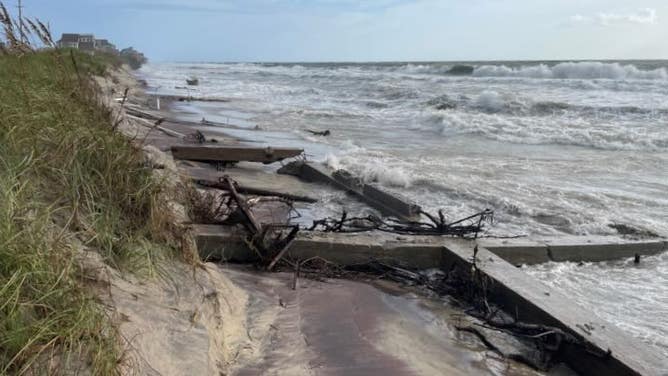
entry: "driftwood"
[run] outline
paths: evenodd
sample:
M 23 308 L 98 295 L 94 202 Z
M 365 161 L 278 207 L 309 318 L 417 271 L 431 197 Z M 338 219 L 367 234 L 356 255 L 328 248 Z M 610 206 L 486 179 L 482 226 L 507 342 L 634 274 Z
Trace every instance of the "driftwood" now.
M 292 229 L 285 239 L 278 245 L 276 247 L 279 251 L 274 257 L 266 269 L 270 272 L 274 267 L 281 259 L 285 254 L 294 240 L 300 228 L 295 226 Z
M 226 176 L 221 179 L 221 183 L 224 188 L 229 191 L 232 198 L 236 203 L 241 213 L 244 217 L 243 225 L 245 226 L 249 233 L 253 235 L 257 235 L 261 231 L 262 227 L 259 222 L 257 222 L 249 208 L 245 199 L 240 196 L 236 189 L 236 183 L 228 177 Z
M 332 133 L 328 130 L 323 131 L 305 130 L 308 132 L 314 135 L 319 136 L 328 136 Z
M 198 144 L 203 144 L 207 142 L 207 140 L 205 136 L 201 131 L 198 130 L 188 135 L 185 139 L 190 142 Z
M 221 178 L 221 186 L 229 192 L 230 198 L 227 204 L 235 203 L 241 217 L 241 223 L 250 235 L 246 240 L 248 247 L 254 251 L 263 263 L 267 263 L 267 269 L 270 270 L 278 263 L 285 254 L 296 237 L 300 226 L 292 225 L 262 224 L 256 219 L 251 210 L 246 199 L 240 195 L 237 189 L 237 183 L 227 176 Z M 289 230 L 287 235 L 284 234 L 285 230 Z
M 295 202 L 315 203 L 319 201 L 314 198 L 306 196 L 297 195 L 284 193 L 274 191 L 243 186 L 239 186 L 239 190 L 241 193 L 260 196 L 266 196 L 277 197 L 289 200 Z
M 151 121 L 156 121 L 161 118 L 161 117 L 133 107 L 125 107 L 124 109 L 127 114 L 136 117 L 144 119 Z
M 167 135 L 173 137 L 184 139 L 187 137 L 186 135 L 181 133 L 161 126 L 161 124 L 168 120 L 165 118 L 150 118 L 137 116 L 132 114 L 128 113 L 128 116 L 140 120 L 136 123 L 145 127 L 149 128 L 149 134 L 153 129 L 158 130 Z M 142 122 L 146 122 L 150 124 L 142 124 Z
M 328 218 L 314 221 L 309 231 L 320 230 L 326 232 L 344 232 L 353 233 L 360 232 L 379 231 L 404 235 L 458 236 L 463 237 L 473 235 L 476 239 L 483 228 L 484 223 L 493 221 L 493 211 L 487 210 L 453 222 L 447 222 L 443 212 L 439 211 L 438 218 L 423 211 L 419 211 L 431 221 L 429 222 L 409 221 L 392 218 L 385 219 L 372 215 L 365 217 L 348 217 L 345 211 L 340 219 Z

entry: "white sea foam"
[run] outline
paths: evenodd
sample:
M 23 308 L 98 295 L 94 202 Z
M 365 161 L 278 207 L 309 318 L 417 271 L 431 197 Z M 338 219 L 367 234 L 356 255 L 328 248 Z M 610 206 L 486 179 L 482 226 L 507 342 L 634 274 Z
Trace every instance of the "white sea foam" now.
M 342 168 L 341 163 L 339 159 L 336 155 L 330 153 L 329 155 L 328 153 L 323 163 L 328 167 L 334 170 L 338 170 Z
M 380 159 L 373 157 L 360 157 L 359 153 L 354 156 L 350 155 L 339 157 L 333 154 L 328 154 L 324 160 L 324 164 L 334 170 L 345 169 L 353 173 L 367 183 L 379 183 L 383 185 L 394 187 L 406 188 L 410 187 L 412 181 L 409 175 L 403 168 L 397 167 L 389 167 Z
M 473 75 L 477 77 L 518 77 L 546 79 L 607 79 L 620 80 L 633 79 L 656 80 L 664 80 L 668 79 L 668 71 L 664 68 L 660 68 L 652 70 L 641 70 L 633 65 L 622 65 L 618 63 L 588 62 L 568 62 L 550 66 L 543 64 L 514 68 L 503 65 L 486 65 L 475 68 Z
M 428 65 L 414 64 L 409 64 L 401 68 L 406 72 L 409 73 L 432 73 L 434 72 L 434 68 Z
M 449 111 L 440 111 L 435 115 L 431 115 L 431 120 L 420 126 L 412 125 L 411 129 L 435 132 L 448 137 L 455 135 L 479 135 L 493 140 L 518 144 L 527 144 L 532 145 L 549 144 L 572 145 L 607 150 L 668 151 L 668 133 L 660 126 L 652 128 L 624 128 L 615 124 L 601 122 L 598 117 L 587 118 L 564 118 L 558 115 L 537 117 L 511 116 L 495 112 L 502 106 L 494 95 L 484 95 L 481 106 L 485 105 L 486 112 Z
M 374 163 L 372 162 L 361 165 L 361 168 L 355 168 L 366 182 L 377 182 L 383 185 L 404 188 L 409 188 L 411 185 L 411 178 L 405 170 L 401 168 L 391 168 L 386 166 L 381 163 Z
M 583 265 L 576 263 L 551 263 L 524 268 L 527 272 L 547 284 L 569 295 L 575 302 L 585 306 L 604 319 L 626 331 L 633 333 L 644 342 L 651 346 L 668 358 L 668 327 L 662 324 L 668 315 L 668 296 L 664 288 L 668 282 L 668 253 L 643 259 L 639 265 L 634 265 L 632 259 L 617 262 L 601 263 L 587 263 Z
M 504 106 L 504 100 L 498 92 L 486 90 L 479 95 L 475 102 L 476 106 L 486 111 L 491 112 L 497 112 L 502 110 Z

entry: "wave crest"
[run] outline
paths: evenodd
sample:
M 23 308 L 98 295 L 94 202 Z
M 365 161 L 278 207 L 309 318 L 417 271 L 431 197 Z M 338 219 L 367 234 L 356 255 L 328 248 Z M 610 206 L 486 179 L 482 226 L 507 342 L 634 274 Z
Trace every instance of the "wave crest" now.
M 391 187 L 407 188 L 411 186 L 412 180 L 409 173 L 400 167 L 393 167 L 387 164 L 382 159 L 374 158 L 369 159 L 358 156 L 346 155 L 341 158 L 329 153 L 324 161 L 325 165 L 335 170 L 345 168 L 360 178 L 366 183 L 377 183 Z
M 514 68 L 503 65 L 498 66 L 494 65 L 486 65 L 478 67 L 474 70 L 473 75 L 477 77 L 515 77 L 549 79 L 609 79 L 618 80 L 633 79 L 656 80 L 664 80 L 668 79 L 668 71 L 664 68 L 660 68 L 652 70 L 642 70 L 633 65 L 622 65 L 618 63 L 586 62 L 569 62 L 567 63 L 560 63 L 554 66 L 549 66 L 545 64 L 541 64 L 534 66 L 523 66 L 518 68 Z
M 475 135 L 502 142 L 519 144 L 536 145 L 548 144 L 580 146 L 605 150 L 666 151 L 668 146 L 668 135 L 659 127 L 654 127 L 650 129 L 637 127 L 623 128 L 612 125 L 599 124 L 597 120 L 581 118 L 577 119 L 559 118 L 546 119 L 540 118 L 508 116 L 488 112 L 474 113 L 451 111 L 441 111 L 437 114 L 433 114 L 426 118 L 424 124 L 413 129 L 439 133 L 444 136 L 451 137 L 462 135 Z

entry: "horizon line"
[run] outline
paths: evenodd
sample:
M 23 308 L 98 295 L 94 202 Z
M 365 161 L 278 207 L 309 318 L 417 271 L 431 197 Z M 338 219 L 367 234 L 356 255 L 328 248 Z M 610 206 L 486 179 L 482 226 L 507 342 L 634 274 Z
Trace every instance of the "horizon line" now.
M 207 64 L 386 64 L 409 63 L 425 64 L 442 63 L 498 63 L 511 62 L 515 63 L 519 62 L 536 63 L 569 62 L 668 62 L 668 57 L 664 58 L 623 58 L 619 59 L 613 58 L 592 58 L 538 59 L 489 59 L 467 60 L 357 60 L 272 60 L 223 60 L 219 61 L 203 60 L 156 60 L 152 62 L 160 63 L 180 63 Z

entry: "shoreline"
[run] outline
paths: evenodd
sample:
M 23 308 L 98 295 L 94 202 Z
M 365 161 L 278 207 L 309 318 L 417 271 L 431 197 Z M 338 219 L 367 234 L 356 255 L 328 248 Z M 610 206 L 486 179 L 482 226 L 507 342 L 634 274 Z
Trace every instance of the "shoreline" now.
M 201 127 L 202 125 L 195 122 L 180 121 L 178 112 L 168 110 L 164 110 L 164 103 L 163 105 L 163 110 L 159 114 L 160 116 L 155 115 L 155 118 L 163 117 L 167 117 L 170 119 L 163 122 L 167 126 L 175 125 L 176 127 L 181 126 L 182 131 L 192 130 L 191 126 Z M 228 136 L 230 135 L 225 135 L 225 130 L 215 129 L 218 132 L 210 132 L 213 130 L 207 129 L 204 130 L 211 133 L 206 135 L 207 138 L 216 137 L 222 137 L 222 142 L 219 144 L 238 143 L 245 140 L 233 139 Z M 189 162 L 178 162 L 183 167 L 184 165 L 186 169 L 195 167 L 209 171 L 204 174 L 209 174 L 213 176 L 219 173 L 216 169 L 199 163 Z M 265 170 L 264 172 L 260 172 L 260 175 L 264 174 L 265 176 L 270 174 Z M 166 149 L 168 145 L 163 144 L 161 148 Z M 238 170 L 243 170 L 246 166 L 241 166 Z M 253 178 L 258 178 L 257 171 Z M 157 139 L 152 142 L 161 143 Z M 237 171 L 241 176 L 245 173 Z M 212 124 L 203 124 L 205 126 Z M 308 193 L 308 188 L 306 190 Z
M 353 332 L 343 332 L 336 338 L 327 335 L 340 329 L 340 323 L 333 322 L 323 326 L 324 315 L 332 314 L 323 299 L 316 296 L 300 297 L 298 302 L 294 303 L 294 292 L 288 289 L 280 291 L 278 300 L 285 302 L 291 301 L 302 310 L 311 312 L 303 323 L 304 327 L 292 335 L 308 338 L 308 347 L 302 349 L 303 360 L 298 374 L 311 374 L 309 363 L 317 362 L 321 370 L 329 367 L 333 370 L 343 367 L 351 371 L 365 369 L 370 365 L 354 364 L 359 361 L 359 355 L 364 354 L 376 360 L 376 370 L 389 374 L 433 374 L 447 368 L 451 374 L 469 374 L 475 370 L 479 372 L 488 372 L 502 366 L 498 355 L 490 355 L 488 351 L 481 343 L 473 345 L 477 340 L 473 334 L 459 333 L 453 328 L 462 320 L 463 311 L 454 311 L 449 315 L 456 315 L 457 319 L 443 318 L 444 322 L 435 328 L 423 333 L 422 338 L 431 338 L 432 346 L 438 346 L 427 351 L 418 351 L 401 344 L 409 343 L 418 328 L 429 326 L 427 322 L 422 322 L 423 318 L 434 315 L 431 311 L 439 304 L 444 304 L 441 300 L 431 302 L 426 296 L 418 299 L 421 303 L 413 308 L 418 314 L 398 311 L 385 303 L 373 306 L 366 301 L 386 302 L 390 295 L 363 282 L 349 282 L 343 280 L 326 283 L 304 280 L 309 286 L 308 291 L 332 290 L 331 283 L 335 283 L 337 294 L 343 294 L 341 307 L 349 307 L 352 299 L 360 301 L 352 304 L 367 323 L 369 334 L 357 332 L 356 325 L 350 328 Z M 293 325 L 283 320 L 284 313 L 276 312 L 277 307 L 269 302 L 275 302 L 277 298 L 269 298 L 266 292 L 251 287 L 258 281 L 274 281 L 269 283 L 276 284 L 281 279 L 292 278 L 285 274 L 276 276 L 245 272 L 222 267 L 222 275 L 230 273 L 236 277 L 230 281 L 247 294 L 247 301 L 254 302 L 264 301 L 263 308 L 259 308 L 255 302 L 246 308 L 251 311 L 266 311 L 273 312 L 275 324 L 280 326 Z M 171 130 L 187 134 L 187 127 L 200 124 L 178 121 L 178 113 L 169 110 L 170 102 L 162 101 L 160 113 L 155 113 L 156 117 L 177 120 L 180 125 L 166 119 L 161 125 Z M 293 353 L 273 355 L 269 352 L 264 357 L 270 357 L 272 364 L 264 364 L 264 371 L 284 366 L 288 358 L 294 358 Z M 169 141 L 165 141 L 166 137 L 174 138 L 162 132 L 157 132 L 162 134 L 145 137 L 148 143 L 166 151 Z M 255 322 L 269 331 L 269 338 L 283 338 L 281 332 L 273 333 L 267 324 L 267 318 L 262 315 L 254 318 L 246 317 L 245 322 Z M 411 306 L 415 298 L 405 300 L 411 290 L 403 290 L 396 285 L 393 289 L 396 296 L 391 298 L 405 301 L 398 306 Z M 211 137 L 224 138 L 218 144 L 237 144 L 242 141 L 232 138 L 223 131 L 207 134 L 207 138 Z M 180 162 L 181 166 L 205 168 L 208 174 L 217 174 L 216 169 L 200 163 Z M 267 171 L 251 169 L 251 179 L 263 180 L 259 176 L 270 177 L 274 175 Z M 505 367 L 532 373 L 529 368 L 518 363 L 509 362 Z M 340 346 L 351 347 L 350 359 L 341 358 L 338 354 Z M 358 290 L 364 285 L 365 298 L 355 298 L 354 291 Z M 407 332 L 403 328 L 408 322 L 412 323 L 413 332 Z M 363 343 L 357 343 L 354 339 L 361 336 L 367 338 Z M 394 340 L 384 335 L 378 337 L 381 333 L 394 333 Z M 312 196 L 319 194 L 306 186 L 303 191 L 310 189 Z M 452 352 L 453 356 L 443 359 L 443 355 Z M 445 333 L 449 333 L 446 343 L 442 337 Z M 512 352 L 512 345 L 506 344 L 508 351 Z M 236 178 L 241 178 L 243 174 L 238 171 Z M 242 164 L 238 170 L 250 167 Z M 313 348 L 315 341 L 320 342 L 319 346 Z M 411 346 L 423 347 L 418 342 Z M 501 339 L 501 344 L 511 339 Z M 374 332 L 375 339 L 368 337 Z M 382 353 L 386 359 L 378 358 Z M 183 177 L 183 169 L 179 170 Z M 295 343 L 289 342 L 293 348 Z M 297 369 L 289 368 L 292 372 Z M 335 342 L 338 346 L 332 347 Z

